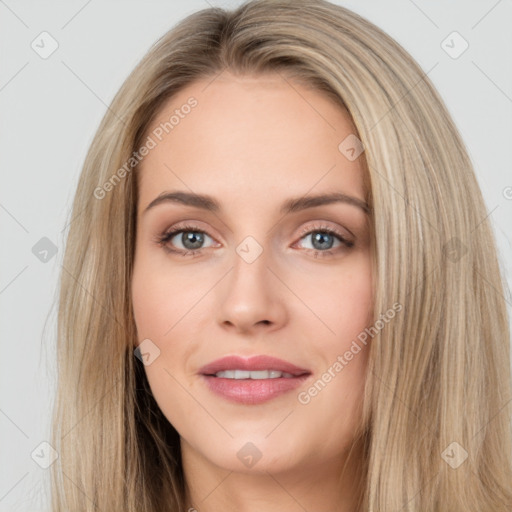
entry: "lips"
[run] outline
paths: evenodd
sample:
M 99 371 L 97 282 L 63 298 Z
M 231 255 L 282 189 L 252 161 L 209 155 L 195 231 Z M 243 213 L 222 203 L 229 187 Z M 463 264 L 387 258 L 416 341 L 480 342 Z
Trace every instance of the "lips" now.
M 200 374 L 208 376 L 214 376 L 218 371 L 235 370 L 257 371 L 270 370 L 279 371 L 291 374 L 296 377 L 312 373 L 307 369 L 301 368 L 291 363 L 278 358 L 264 355 L 259 355 L 248 358 L 244 358 L 239 356 L 227 356 L 214 361 L 202 367 L 199 371 Z
M 214 361 L 202 367 L 199 371 L 201 379 L 212 393 L 234 403 L 249 405 L 258 405 L 288 393 L 300 386 L 312 375 L 310 370 L 299 367 L 289 362 L 270 356 L 261 355 L 248 358 L 238 356 L 228 356 Z M 217 377 L 216 373 L 229 370 L 255 371 L 271 370 L 291 374 L 291 377 L 281 377 L 257 379 L 248 378 L 237 379 L 221 377 Z

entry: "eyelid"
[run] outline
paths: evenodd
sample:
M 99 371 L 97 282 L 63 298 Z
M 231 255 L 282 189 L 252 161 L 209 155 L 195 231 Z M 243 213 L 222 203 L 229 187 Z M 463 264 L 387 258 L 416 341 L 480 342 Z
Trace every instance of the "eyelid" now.
M 347 242 L 351 242 L 350 235 L 354 236 L 347 228 L 347 232 L 351 234 L 348 236 L 345 234 L 337 227 L 327 224 L 326 221 L 318 221 L 320 224 L 308 225 L 304 228 L 303 228 L 299 235 L 300 238 L 315 231 L 326 231 L 335 234 Z
M 211 238 L 214 242 L 218 243 L 214 236 L 210 235 L 208 231 L 195 224 L 196 220 L 188 224 L 186 220 L 184 223 L 179 223 L 165 230 L 161 233 L 156 236 L 154 240 L 161 245 L 164 245 L 170 240 L 179 234 L 183 232 L 192 232 L 201 233 Z M 191 250 L 194 251 L 200 251 L 208 248 L 200 248 L 202 249 Z M 182 249 L 178 249 L 177 252 L 184 250 Z
M 314 249 L 306 249 L 309 251 L 316 251 L 316 253 L 321 253 L 325 256 L 332 256 L 344 248 L 350 248 L 354 246 L 355 242 L 341 232 L 339 228 L 334 227 L 321 223 L 320 224 L 307 226 L 301 232 L 298 239 L 293 245 L 294 246 L 300 242 L 303 238 L 316 232 L 321 232 L 330 234 L 339 240 L 341 246 L 322 251 Z

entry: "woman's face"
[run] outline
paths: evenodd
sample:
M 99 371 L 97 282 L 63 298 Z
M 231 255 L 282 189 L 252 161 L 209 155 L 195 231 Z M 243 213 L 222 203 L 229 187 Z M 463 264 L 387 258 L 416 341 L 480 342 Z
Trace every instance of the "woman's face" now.
M 281 472 L 303 467 L 333 467 L 339 464 L 359 422 L 368 346 L 353 350 L 355 339 L 369 324 L 372 300 L 371 251 L 367 214 L 357 201 L 364 202 L 363 167 L 354 136 L 356 131 L 347 114 L 322 94 L 275 75 L 239 78 L 225 72 L 216 78 L 194 83 L 166 103 L 146 134 L 146 155 L 141 163 L 135 262 L 132 286 L 134 312 L 141 352 L 145 353 L 145 371 L 157 404 L 180 435 L 184 460 L 240 472 Z M 300 377 L 271 373 L 236 374 L 243 380 L 234 379 L 229 370 L 244 369 L 244 361 L 226 363 L 222 376 L 209 376 L 219 369 L 203 367 L 225 356 L 238 356 L 244 360 L 262 355 L 277 358 L 307 372 Z M 255 370 L 291 370 L 281 363 L 265 361 L 260 365 L 247 366 Z M 315 196 L 338 193 L 351 197 L 354 201 L 313 201 Z M 192 194 L 209 195 L 209 201 L 191 200 Z

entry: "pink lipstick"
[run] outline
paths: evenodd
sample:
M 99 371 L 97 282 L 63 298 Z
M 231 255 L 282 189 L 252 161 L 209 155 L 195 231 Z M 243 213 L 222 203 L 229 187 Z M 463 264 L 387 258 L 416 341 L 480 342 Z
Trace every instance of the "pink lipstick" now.
M 249 358 L 243 358 L 239 356 L 228 356 L 214 361 L 202 367 L 199 372 L 209 389 L 214 393 L 231 401 L 243 404 L 259 404 L 281 395 L 298 387 L 311 375 L 311 371 L 297 366 L 289 362 L 269 356 L 262 355 Z

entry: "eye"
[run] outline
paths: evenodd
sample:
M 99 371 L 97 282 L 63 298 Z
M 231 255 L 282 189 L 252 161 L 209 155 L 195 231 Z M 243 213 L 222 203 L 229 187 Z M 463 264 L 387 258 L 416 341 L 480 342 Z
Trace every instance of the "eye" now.
M 201 230 L 197 226 L 189 225 L 184 225 L 165 232 L 157 238 L 157 242 L 161 245 L 168 251 L 183 256 L 193 256 L 201 250 L 206 237 L 213 240 L 207 233 Z M 176 243 L 181 243 L 182 247 L 178 247 L 176 250 L 170 246 L 176 247 Z M 175 237 L 177 242 L 172 242 Z
M 192 257 L 201 253 L 201 251 L 206 247 L 202 247 L 206 239 L 214 240 L 206 232 L 193 225 L 181 225 L 174 228 L 163 233 L 156 238 L 156 242 L 163 247 L 166 251 L 185 257 Z M 313 247 L 304 249 L 307 251 L 314 251 L 314 258 L 332 256 L 336 253 L 353 246 L 353 242 L 347 239 L 340 233 L 336 230 L 328 226 L 318 225 L 320 226 L 310 226 L 303 230 L 299 241 L 307 238 L 313 235 L 312 242 Z M 338 246 L 333 249 L 333 244 L 338 240 Z M 180 248 L 177 244 L 181 244 Z
M 307 248 L 305 249 L 315 251 L 315 258 L 319 255 L 322 257 L 333 256 L 335 253 L 347 248 L 353 247 L 354 243 L 346 238 L 336 230 L 328 226 L 324 226 L 314 226 L 305 228 L 301 234 L 301 240 L 311 237 L 312 248 Z M 333 249 L 333 246 L 336 241 L 336 238 L 339 243 L 337 247 Z

